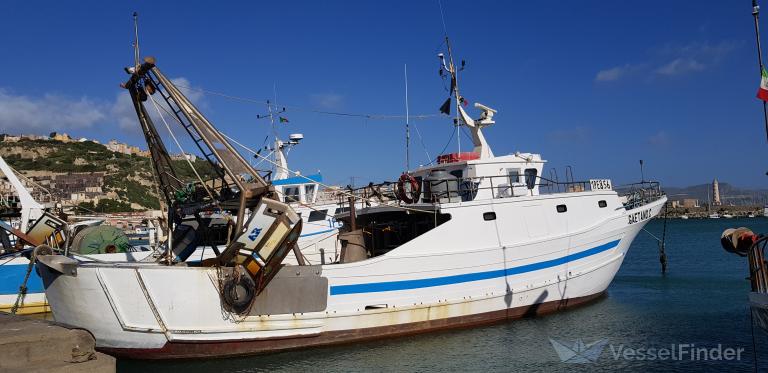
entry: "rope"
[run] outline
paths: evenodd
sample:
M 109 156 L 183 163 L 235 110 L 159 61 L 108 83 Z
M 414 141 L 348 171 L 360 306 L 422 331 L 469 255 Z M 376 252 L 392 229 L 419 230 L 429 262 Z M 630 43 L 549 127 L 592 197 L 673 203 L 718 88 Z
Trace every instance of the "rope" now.
M 397 119 L 405 119 L 404 115 L 369 114 L 359 113 L 351 113 L 326 111 L 287 105 L 279 105 L 266 101 L 231 95 L 223 93 L 200 88 L 185 86 L 176 84 L 176 86 L 182 88 L 190 90 L 197 91 L 233 100 L 262 105 L 265 105 L 276 108 L 289 108 L 294 110 L 326 115 L 331 115 L 349 117 L 355 117 L 378 120 Z M 442 114 L 422 114 L 418 115 L 412 115 L 408 117 L 411 119 L 421 120 L 429 118 L 438 117 Z
M 427 164 L 428 164 L 432 163 L 432 159 L 428 152 L 427 148 L 424 143 L 423 138 L 415 122 L 413 125 L 416 131 L 420 141 L 420 143 L 427 157 Z
M 26 271 L 23 283 L 19 287 L 19 292 L 16 300 L 11 310 L 11 314 L 16 314 L 20 305 L 23 304 L 23 299 L 25 298 L 28 289 L 26 285 L 30 276 L 33 267 L 36 260 L 36 256 L 34 250 L 31 254 L 30 260 Z
M 444 154 L 445 151 L 450 144 L 455 134 L 455 133 L 452 129 L 451 131 L 451 135 L 448 140 L 446 144 L 439 154 Z M 434 163 L 434 160 L 433 160 L 429 164 Z
M 750 304 L 749 308 L 750 314 L 750 325 L 752 341 L 753 355 L 754 371 L 757 372 L 758 370 L 758 359 L 757 354 L 758 352 L 756 344 L 754 329 L 754 312 Z
M 170 135 L 182 154 L 186 154 L 184 150 L 175 136 L 169 125 L 160 111 L 160 107 L 151 95 L 147 91 L 147 95 L 151 100 L 162 121 L 166 127 Z M 188 157 L 184 156 L 184 158 L 192 170 L 211 199 L 216 205 L 220 207 L 217 199 L 213 195 L 205 183 L 202 178 L 196 170 L 191 162 Z M 167 112 L 164 107 L 163 110 Z

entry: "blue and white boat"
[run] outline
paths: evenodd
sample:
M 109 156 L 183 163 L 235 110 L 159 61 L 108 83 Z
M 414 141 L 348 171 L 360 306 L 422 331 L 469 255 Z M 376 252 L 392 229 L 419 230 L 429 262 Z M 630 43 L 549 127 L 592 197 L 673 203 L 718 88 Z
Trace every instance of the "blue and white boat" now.
M 300 202 L 280 201 L 263 194 L 246 225 L 236 233 L 231 249 L 237 250 L 239 261 L 218 265 L 214 261 L 195 266 L 182 263 L 94 263 L 53 256 L 41 257 L 38 264 L 55 320 L 88 330 L 95 336 L 97 347 L 119 356 L 162 359 L 230 356 L 351 342 L 482 324 L 557 311 L 597 299 L 603 295 L 619 269 L 634 238 L 651 219 L 659 214 L 667 199 L 657 183 L 633 184 L 629 194 L 619 195 L 608 179 L 561 183 L 541 177 L 546 162 L 540 154 L 523 152 L 494 156 L 482 130 L 494 123 L 495 110 L 476 103 L 480 118 L 472 119 L 465 111 L 456 88 L 457 124 L 468 127 L 473 139 L 473 152 L 442 155 L 438 163 L 401 175 L 397 190 L 400 201 L 350 209 L 337 217 L 344 222 L 338 260 L 303 265 L 261 266 L 276 252 L 286 254 L 291 235 L 311 220 L 296 205 L 313 193 L 312 178 L 278 183 L 283 195 L 298 196 Z M 128 83 L 139 111 L 146 82 L 159 82 L 186 115 L 229 148 L 186 97 L 157 69 L 153 58 L 136 67 Z M 261 291 L 241 281 L 244 273 L 255 273 L 258 287 L 265 273 L 271 275 Z M 334 227 L 319 220 L 317 232 Z M 454 81 L 456 70 L 451 62 L 449 70 Z

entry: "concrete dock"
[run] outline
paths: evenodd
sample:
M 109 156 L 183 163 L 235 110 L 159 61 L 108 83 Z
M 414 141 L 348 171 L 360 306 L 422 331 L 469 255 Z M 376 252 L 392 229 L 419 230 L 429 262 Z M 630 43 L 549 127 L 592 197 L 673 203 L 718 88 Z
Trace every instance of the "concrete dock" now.
M 81 372 L 111 373 L 116 371 L 116 361 L 114 357 L 95 351 L 95 340 L 89 332 L 81 329 L 68 328 L 49 321 L 4 313 L 0 313 L 0 372 L 44 372 L 48 373 Z

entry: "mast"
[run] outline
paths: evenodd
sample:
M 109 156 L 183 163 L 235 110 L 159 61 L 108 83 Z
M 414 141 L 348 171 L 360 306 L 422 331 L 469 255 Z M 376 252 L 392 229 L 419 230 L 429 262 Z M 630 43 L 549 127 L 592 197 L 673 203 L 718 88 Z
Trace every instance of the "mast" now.
M 406 166 L 405 170 L 407 173 L 410 169 L 410 149 L 409 151 L 410 143 L 410 138 L 409 117 L 409 113 L 408 90 L 407 63 L 404 66 L 405 91 L 405 98 L 406 120 Z
M 758 61 L 761 78 L 764 67 L 762 59 L 762 54 L 760 37 L 759 26 L 759 5 L 757 4 L 757 0 L 752 0 L 752 6 L 753 8 L 752 13 L 754 21 L 754 25 L 756 37 L 756 41 L 758 56 Z M 768 109 L 766 101 L 762 101 L 764 120 L 764 124 L 766 131 L 766 138 L 768 141 Z
M 453 92 L 456 99 L 456 109 L 455 107 L 456 115 L 455 121 L 456 129 L 457 133 L 456 133 L 458 149 L 458 152 L 461 152 L 461 145 L 460 126 L 461 126 L 459 110 L 461 105 L 461 97 L 459 93 L 459 85 L 458 76 L 452 55 L 452 51 L 449 40 L 448 36 L 446 34 L 445 39 L 449 57 L 449 71 L 452 77 L 452 82 Z
M 135 39 L 134 44 L 134 68 L 138 68 L 139 64 L 140 54 L 139 56 L 140 51 L 139 46 L 138 22 L 138 13 L 134 11 L 133 15 Z

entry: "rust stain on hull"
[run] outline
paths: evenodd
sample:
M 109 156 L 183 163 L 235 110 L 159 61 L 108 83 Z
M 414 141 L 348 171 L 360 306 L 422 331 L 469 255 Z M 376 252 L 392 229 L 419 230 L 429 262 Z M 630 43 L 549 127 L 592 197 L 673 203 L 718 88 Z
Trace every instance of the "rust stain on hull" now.
M 592 295 L 576 298 L 546 302 L 532 305 L 472 315 L 416 322 L 412 323 L 349 330 L 324 332 L 316 335 L 284 338 L 205 343 L 192 343 L 170 342 L 158 349 L 122 348 L 99 348 L 98 350 L 120 358 L 135 359 L 174 359 L 219 358 L 234 356 L 252 355 L 312 347 L 351 343 L 368 340 L 398 337 L 442 330 L 465 328 L 496 323 L 504 321 L 543 315 L 586 304 L 605 296 L 605 291 Z

